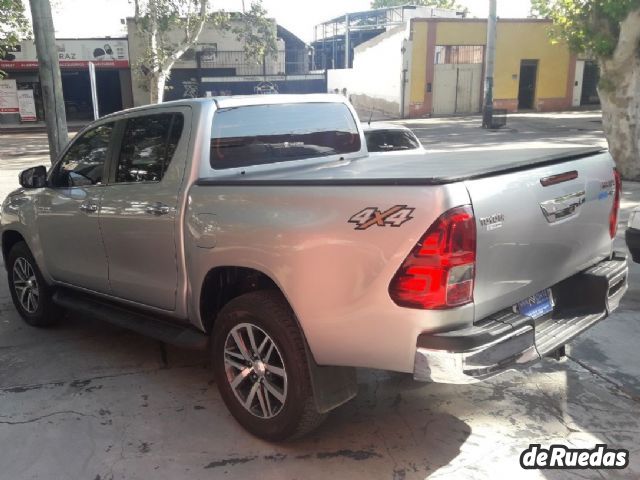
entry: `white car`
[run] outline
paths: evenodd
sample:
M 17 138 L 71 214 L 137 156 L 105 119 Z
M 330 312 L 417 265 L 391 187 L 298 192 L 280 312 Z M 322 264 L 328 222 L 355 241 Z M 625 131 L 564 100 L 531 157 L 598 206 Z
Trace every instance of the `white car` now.
M 363 130 L 367 145 L 367 149 L 370 154 L 376 154 L 388 152 L 400 152 L 405 151 L 414 153 L 424 149 L 421 143 L 414 133 L 408 128 L 398 124 L 376 122 L 376 123 L 363 124 Z
M 629 218 L 628 227 L 625 234 L 627 246 L 632 256 L 634 262 L 640 263 L 640 207 L 638 207 L 632 211 Z

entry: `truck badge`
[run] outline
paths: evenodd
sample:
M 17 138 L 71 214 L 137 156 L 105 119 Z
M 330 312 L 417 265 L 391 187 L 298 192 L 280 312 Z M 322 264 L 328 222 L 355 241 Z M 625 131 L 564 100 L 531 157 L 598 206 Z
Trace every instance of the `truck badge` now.
M 504 214 L 498 213 L 485 217 L 481 217 L 479 220 L 480 225 L 487 228 L 485 229 L 488 231 L 494 230 L 503 227 L 504 218 Z
M 365 230 L 374 225 L 381 227 L 389 226 L 394 227 L 399 227 L 413 218 L 411 215 L 415 209 L 411 208 L 406 205 L 396 205 L 383 212 L 378 207 L 368 207 L 360 211 L 351 217 L 348 222 L 356 224 L 355 230 Z

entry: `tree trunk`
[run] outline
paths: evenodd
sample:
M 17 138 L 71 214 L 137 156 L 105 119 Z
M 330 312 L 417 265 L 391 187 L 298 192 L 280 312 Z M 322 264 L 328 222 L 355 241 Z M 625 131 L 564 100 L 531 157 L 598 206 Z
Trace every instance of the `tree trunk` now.
M 610 151 L 623 178 L 629 180 L 640 180 L 640 128 L 638 115 L 640 110 L 640 62 L 633 60 L 623 70 L 617 69 L 613 72 L 608 71 L 605 65 L 601 64 L 601 71 L 603 78 L 599 91 L 603 115 L 603 124 L 604 132 L 608 142 Z M 611 85 L 610 79 L 615 79 Z
M 616 49 L 612 57 L 600 60 L 601 79 L 598 89 L 603 111 L 603 127 L 609 146 L 610 151 L 623 178 L 629 180 L 640 180 L 640 64 L 638 43 L 640 39 L 640 9 L 631 12 L 621 24 L 621 31 Z
M 164 72 L 155 72 L 149 74 L 149 82 L 150 104 L 158 104 L 163 102 L 164 92 L 167 78 L 168 74 Z

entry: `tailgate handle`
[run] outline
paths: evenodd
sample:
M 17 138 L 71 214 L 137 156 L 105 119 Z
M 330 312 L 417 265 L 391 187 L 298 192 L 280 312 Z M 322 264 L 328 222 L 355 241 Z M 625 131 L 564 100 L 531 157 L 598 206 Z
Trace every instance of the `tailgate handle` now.
M 560 174 L 542 178 L 540 180 L 541 186 L 545 187 L 573 180 L 578 178 L 578 172 L 574 170 L 574 171 L 565 172 Z

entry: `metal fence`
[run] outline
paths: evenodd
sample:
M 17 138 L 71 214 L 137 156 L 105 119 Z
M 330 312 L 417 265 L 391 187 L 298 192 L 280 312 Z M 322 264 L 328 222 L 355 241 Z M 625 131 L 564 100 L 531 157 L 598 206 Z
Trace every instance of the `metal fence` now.
M 223 51 L 205 50 L 197 53 L 198 68 L 215 70 L 217 76 L 246 76 L 269 75 L 280 75 L 303 74 L 309 72 L 308 53 L 304 50 L 295 50 L 279 51 L 276 56 L 266 56 L 262 58 L 255 58 L 242 51 Z

